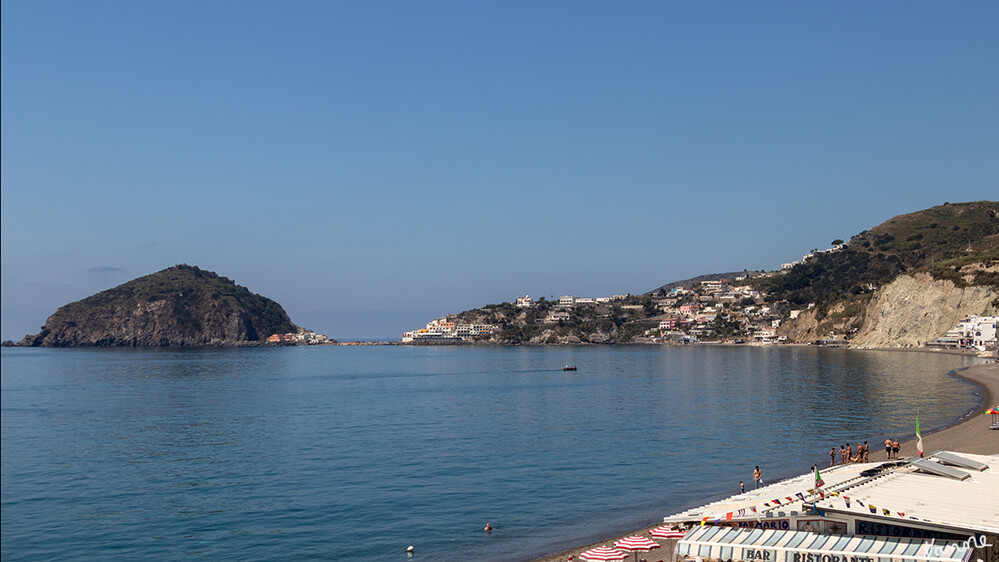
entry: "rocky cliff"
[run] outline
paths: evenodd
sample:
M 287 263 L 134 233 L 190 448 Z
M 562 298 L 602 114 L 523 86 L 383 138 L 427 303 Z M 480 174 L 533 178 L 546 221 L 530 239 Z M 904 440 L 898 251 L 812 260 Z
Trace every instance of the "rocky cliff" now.
M 18 344 L 24 346 L 63 347 L 231 346 L 263 341 L 271 334 L 294 332 L 297 328 L 280 305 L 212 272 L 186 265 L 178 265 L 124 284 L 62 307 L 48 318 L 40 333 L 27 336 Z
M 866 303 L 857 301 L 835 303 L 824 313 L 815 309 L 801 311 L 796 318 L 787 320 L 781 327 L 779 333 L 793 342 L 808 342 L 826 338 L 833 334 L 839 337 L 848 337 L 851 347 L 870 348 L 905 348 L 922 346 L 934 339 L 942 336 L 967 315 L 996 315 L 999 292 L 994 285 L 958 287 L 952 280 L 936 280 L 928 272 L 911 275 L 902 275 L 876 291 Z
M 951 280 L 935 280 L 928 274 L 922 273 L 914 276 L 902 275 L 876 292 L 868 307 L 860 330 L 852 340 L 851 346 L 868 348 L 889 347 L 917 347 L 943 335 L 967 315 L 996 315 L 995 303 L 999 296 L 996 286 L 981 286 L 957 287 Z

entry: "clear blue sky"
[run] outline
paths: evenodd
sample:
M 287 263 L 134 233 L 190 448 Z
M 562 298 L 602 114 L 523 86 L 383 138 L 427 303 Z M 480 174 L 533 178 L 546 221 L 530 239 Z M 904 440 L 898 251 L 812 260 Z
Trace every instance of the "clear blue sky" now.
M 903 213 L 947 202 L 998 198 L 999 177 L 999 2 L 411 2 L 58 2 L 3 0 L 2 22 L 2 338 L 11 340 L 36 331 L 58 306 L 181 262 L 213 270 L 281 303 L 296 322 L 338 338 L 396 337 L 433 317 L 523 296 L 595 296 L 641 291 L 707 272 L 770 268 Z

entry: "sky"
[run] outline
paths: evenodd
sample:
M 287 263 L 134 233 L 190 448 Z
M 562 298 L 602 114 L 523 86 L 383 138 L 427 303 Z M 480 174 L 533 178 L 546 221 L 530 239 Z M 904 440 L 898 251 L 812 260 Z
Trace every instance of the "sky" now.
M 216 272 L 282 304 L 296 323 L 339 339 L 396 338 L 438 316 L 530 296 L 641 294 L 668 282 L 714 272 L 773 268 L 899 215 L 948 202 L 998 199 L 999 168 L 999 3 L 995 2 L 506 2 L 4 1 L 1 5 L 2 142 L 0 184 L 1 338 L 17 340 L 38 330 L 56 307 L 181 262 Z

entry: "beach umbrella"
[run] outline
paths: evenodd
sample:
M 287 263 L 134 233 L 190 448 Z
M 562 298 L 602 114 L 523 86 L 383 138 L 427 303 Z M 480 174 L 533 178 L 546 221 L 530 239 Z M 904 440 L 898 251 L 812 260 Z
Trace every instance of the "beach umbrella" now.
M 993 429 L 995 429 L 996 421 L 996 416 L 999 416 L 999 406 L 997 406 L 992 408 L 985 411 L 984 414 L 989 414 L 993 416 L 992 421 L 993 419 Z
M 636 562 L 637 562 L 637 555 L 638 551 L 650 551 L 654 549 L 660 548 L 660 545 L 648 538 L 640 536 L 629 536 L 618 540 L 614 543 L 614 547 L 634 552 Z
M 671 539 L 677 539 L 681 538 L 686 534 L 675 527 L 666 525 L 662 525 L 649 531 L 649 535 L 654 538 Z
M 602 546 L 584 552 L 579 555 L 582 559 L 589 561 L 612 561 L 623 560 L 628 557 L 628 553 L 615 549 L 604 546 Z

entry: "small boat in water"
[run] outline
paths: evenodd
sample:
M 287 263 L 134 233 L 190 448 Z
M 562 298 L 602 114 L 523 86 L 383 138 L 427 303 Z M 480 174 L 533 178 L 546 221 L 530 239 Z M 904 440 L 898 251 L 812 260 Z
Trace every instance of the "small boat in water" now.
M 575 366 L 571 366 L 567 365 L 562 368 L 562 371 L 576 371 L 577 369 L 577 367 Z

